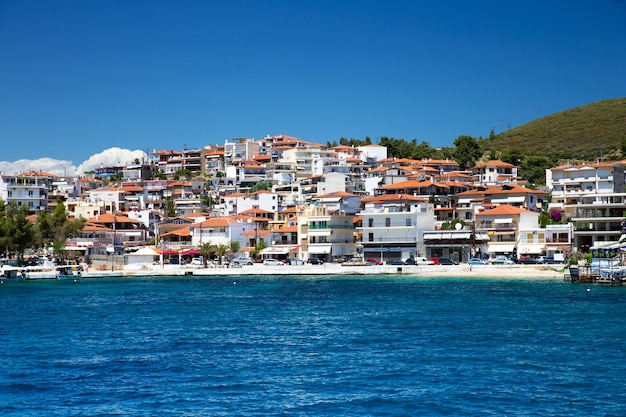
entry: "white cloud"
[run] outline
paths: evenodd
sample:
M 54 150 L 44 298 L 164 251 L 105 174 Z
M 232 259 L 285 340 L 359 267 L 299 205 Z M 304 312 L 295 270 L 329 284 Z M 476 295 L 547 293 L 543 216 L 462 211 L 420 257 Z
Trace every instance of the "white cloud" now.
M 81 175 L 88 171 L 91 171 L 101 166 L 125 166 L 133 164 L 135 159 L 147 162 L 147 156 L 145 152 L 140 150 L 133 151 L 116 147 L 112 147 L 92 156 L 77 167 L 73 165 L 72 161 L 64 160 L 58 160 L 50 158 L 42 158 L 34 160 L 21 159 L 14 162 L 0 161 L 0 173 L 5 174 L 12 175 L 33 170 L 41 171 L 53 174 L 59 176 L 68 176 Z
M 7 175 L 14 175 L 25 172 L 32 171 L 41 171 L 59 176 L 71 176 L 75 174 L 75 167 L 73 166 L 71 161 L 63 160 L 57 160 L 50 158 L 42 158 L 34 160 L 21 159 L 14 162 L 0 161 L 0 173 Z
M 142 161 L 147 162 L 147 156 L 144 151 L 138 150 L 132 151 L 127 149 L 123 149 L 116 147 L 115 147 L 104 150 L 103 152 L 93 155 L 76 168 L 76 173 L 80 175 L 88 171 L 92 171 L 97 168 L 103 166 L 125 166 L 134 164 L 135 159 Z

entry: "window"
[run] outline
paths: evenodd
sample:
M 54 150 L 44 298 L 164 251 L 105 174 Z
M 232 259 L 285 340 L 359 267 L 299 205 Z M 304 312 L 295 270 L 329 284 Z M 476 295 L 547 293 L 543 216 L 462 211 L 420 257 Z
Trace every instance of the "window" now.
M 374 220 L 373 218 L 369 218 L 368 221 L 368 227 L 373 227 L 374 225 Z
M 374 235 L 373 233 L 369 233 L 368 236 L 368 241 L 373 242 L 374 240 Z
M 411 222 L 412 224 L 411 218 L 406 218 L 405 221 L 405 225 L 408 227 L 412 226 Z
M 391 225 L 391 220 L 388 216 L 386 219 L 385 217 L 385 225 L 386 227 L 390 227 Z

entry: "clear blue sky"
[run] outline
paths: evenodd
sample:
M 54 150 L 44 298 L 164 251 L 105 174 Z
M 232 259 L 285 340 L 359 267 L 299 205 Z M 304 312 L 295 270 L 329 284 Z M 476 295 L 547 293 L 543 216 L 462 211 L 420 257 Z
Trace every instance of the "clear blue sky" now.
M 492 128 L 499 132 L 555 112 L 601 100 L 626 96 L 626 0 L 422 1 L 320 1 L 286 0 L 230 1 L 0 0 L 0 161 L 46 157 L 69 160 L 77 164 L 111 146 L 142 150 L 195 148 L 237 137 L 255 137 L 284 133 L 323 144 L 344 137 L 376 139 L 385 136 L 428 142 L 432 146 L 450 146 L 458 135 L 487 136 Z

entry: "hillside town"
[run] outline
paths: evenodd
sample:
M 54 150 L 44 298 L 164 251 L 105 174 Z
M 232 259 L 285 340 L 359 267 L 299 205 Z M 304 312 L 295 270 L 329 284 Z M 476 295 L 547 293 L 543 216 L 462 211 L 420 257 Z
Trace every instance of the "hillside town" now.
M 86 220 L 83 229 L 65 242 L 65 251 L 83 259 L 120 268 L 142 259 L 160 263 L 190 261 L 199 256 L 202 245 L 227 245 L 235 250 L 227 255 L 257 262 L 270 258 L 287 263 L 305 263 L 313 259 L 320 262 L 343 262 L 354 259 L 388 263 L 443 258 L 455 261 L 538 258 L 565 260 L 572 254 L 588 253 L 592 247 L 618 242 L 622 233 L 625 203 L 623 162 L 554 167 L 546 171 L 546 187 L 534 188 L 518 177 L 518 167 L 498 160 L 481 161 L 470 170 L 462 170 L 454 160 L 416 160 L 388 157 L 386 148 L 379 145 L 329 147 L 286 135 L 267 136 L 259 140 L 240 138 L 225 141 L 224 145 L 182 150 L 154 150 L 147 160 L 123 166 L 103 166 L 79 178 L 66 178 L 39 171 L 1 174 L 0 199 L 30 208 L 34 222 L 41 211 L 51 212 L 63 202 L 70 218 Z M 539 216 L 548 214 L 551 222 L 542 225 Z M 265 183 L 263 190 L 254 187 Z

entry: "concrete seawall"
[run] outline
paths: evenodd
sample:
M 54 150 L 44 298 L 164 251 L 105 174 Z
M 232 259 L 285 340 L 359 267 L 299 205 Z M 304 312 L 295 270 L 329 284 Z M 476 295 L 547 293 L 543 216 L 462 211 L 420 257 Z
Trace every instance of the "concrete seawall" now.
M 563 278 L 563 266 L 539 265 L 482 265 L 478 266 L 458 265 L 449 266 L 437 265 L 422 266 L 400 265 L 344 266 L 340 264 L 309 265 L 291 266 L 267 266 L 259 264 L 249 266 L 229 267 L 192 268 L 187 266 L 161 265 L 146 265 L 112 271 L 90 269 L 82 275 L 86 278 L 120 277 L 171 276 L 234 276 L 249 275 L 253 276 L 274 275 L 300 275 L 304 276 L 327 275 L 399 275 L 422 276 L 441 276 L 470 277 L 474 276 L 515 278 L 520 277 L 528 278 L 539 277 Z

